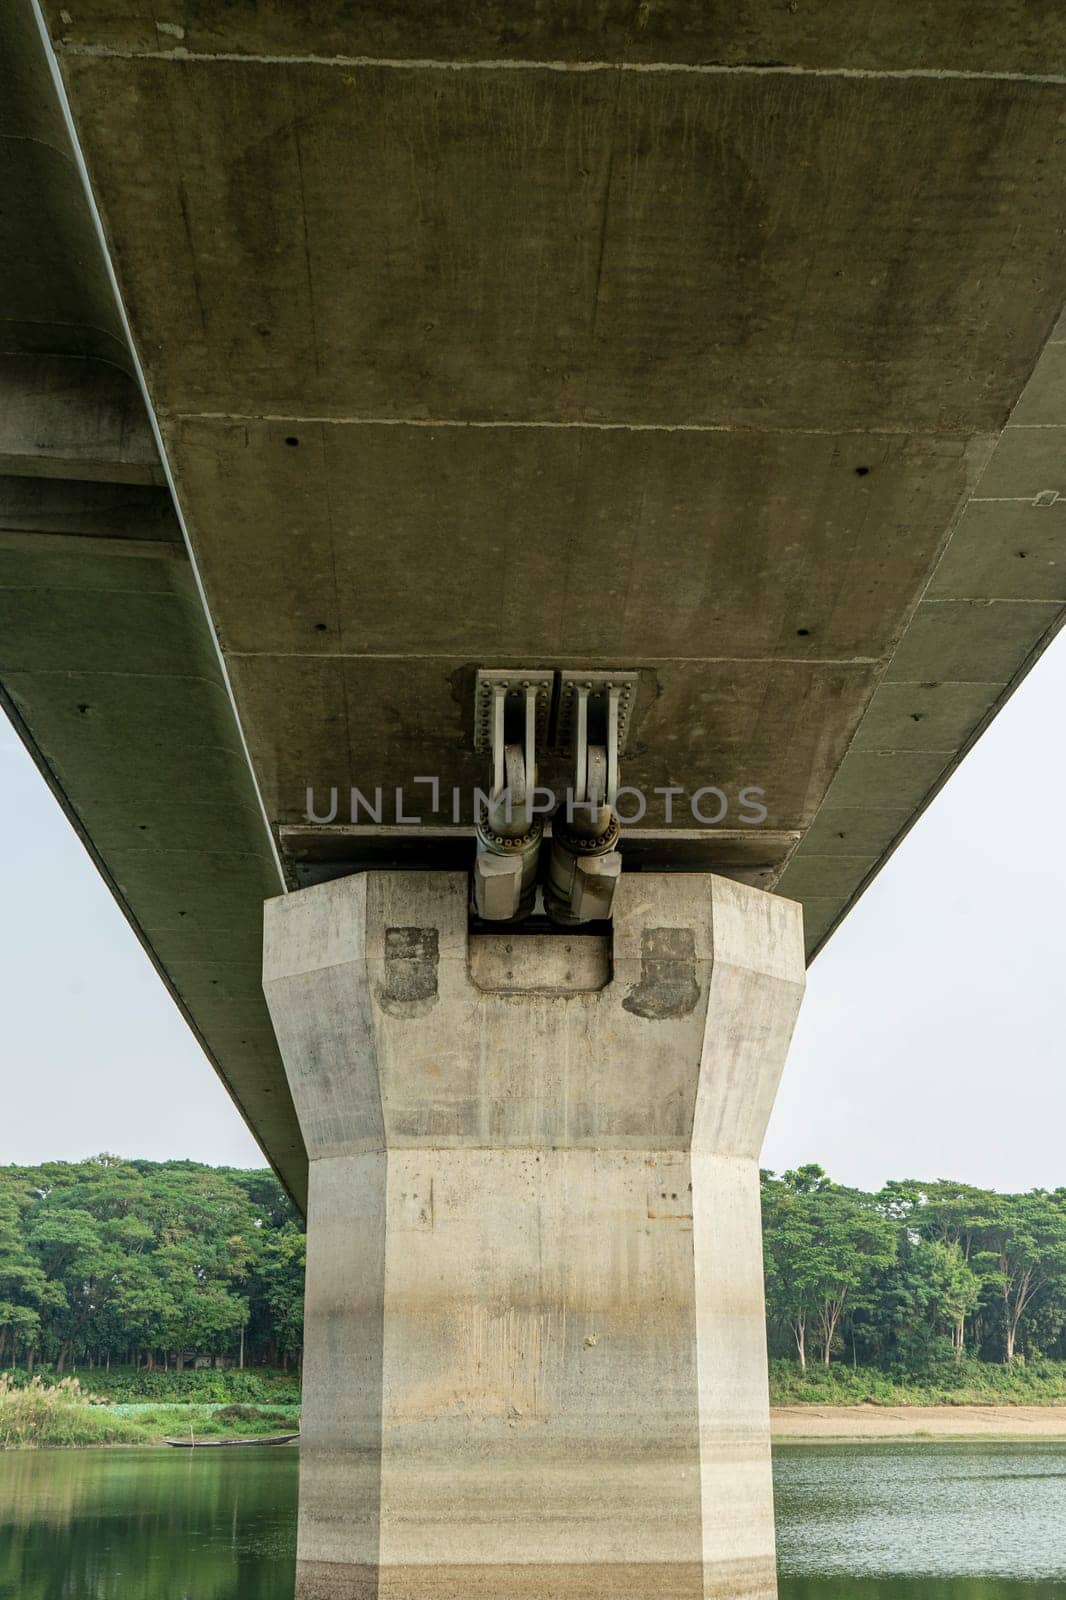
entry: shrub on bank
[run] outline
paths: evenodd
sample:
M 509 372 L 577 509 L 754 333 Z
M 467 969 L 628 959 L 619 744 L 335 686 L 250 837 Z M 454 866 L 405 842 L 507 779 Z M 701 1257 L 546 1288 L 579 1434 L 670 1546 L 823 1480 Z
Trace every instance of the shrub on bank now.
M 37 1377 L 25 1385 L 14 1385 L 7 1374 L 0 1374 L 0 1448 L 35 1446 L 59 1446 L 140 1442 L 145 1436 L 143 1429 L 133 1421 L 94 1407 L 76 1378 L 66 1378 L 51 1386 Z
M 167 1437 L 251 1437 L 299 1431 L 299 1411 L 296 1405 L 265 1406 L 240 1404 L 199 1404 L 156 1405 L 140 1403 L 106 1405 L 82 1387 L 77 1378 L 66 1377 L 51 1385 L 38 1376 L 26 1383 L 14 1384 L 8 1374 L 0 1374 L 0 1448 L 49 1447 L 156 1443 Z

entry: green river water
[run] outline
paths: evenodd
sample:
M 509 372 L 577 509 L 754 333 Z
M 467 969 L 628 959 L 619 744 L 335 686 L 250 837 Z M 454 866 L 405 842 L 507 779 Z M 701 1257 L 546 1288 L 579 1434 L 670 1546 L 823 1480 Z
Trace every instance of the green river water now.
M 775 1452 L 781 1600 L 1066 1600 L 1066 1445 L 1049 1442 L 783 1445 Z M 277 1446 L 205 1453 L 162 1449 L 0 1452 L 0 1600 L 293 1600 L 297 1451 Z

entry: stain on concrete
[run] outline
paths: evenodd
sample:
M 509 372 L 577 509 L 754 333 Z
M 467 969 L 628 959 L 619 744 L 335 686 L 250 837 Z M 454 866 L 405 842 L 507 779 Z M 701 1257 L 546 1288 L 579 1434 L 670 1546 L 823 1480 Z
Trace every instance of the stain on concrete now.
M 623 1001 L 624 1010 L 651 1020 L 678 1018 L 690 1013 L 698 1001 L 700 991 L 696 976 L 695 944 L 693 930 L 684 928 L 650 928 L 642 930 L 641 977 Z
M 574 1564 L 539 1560 L 516 1564 L 482 1564 L 358 1565 L 346 1562 L 300 1559 L 297 1563 L 296 1600 L 380 1600 L 468 1600 L 471 1595 L 491 1595 L 494 1600 L 636 1600 L 705 1600 L 770 1600 L 776 1593 L 775 1569 L 769 1557 L 708 1563 L 706 1580 L 704 1565 L 695 1561 Z
M 657 1185 L 649 1189 L 647 1203 L 647 1220 L 652 1221 L 669 1221 L 692 1224 L 693 1212 L 691 1193 L 692 1187 L 690 1183 L 685 1189 L 666 1189 Z
M 439 941 L 437 928 L 402 927 L 385 929 L 385 982 L 382 1000 L 401 1005 L 436 999 L 438 992 Z

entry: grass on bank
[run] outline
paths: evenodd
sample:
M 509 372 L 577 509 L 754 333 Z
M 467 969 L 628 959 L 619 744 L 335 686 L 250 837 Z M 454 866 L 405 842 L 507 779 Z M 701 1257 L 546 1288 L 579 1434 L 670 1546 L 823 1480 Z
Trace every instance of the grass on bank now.
M 264 1436 L 298 1431 L 300 1411 L 298 1406 L 270 1407 L 251 1405 L 186 1405 L 128 1404 L 107 1408 L 118 1420 L 131 1422 L 141 1429 L 149 1442 L 169 1437 L 199 1438 Z
M 872 1368 L 852 1367 L 841 1362 L 828 1367 L 810 1364 L 805 1374 L 794 1360 L 776 1359 L 770 1362 L 770 1397 L 772 1406 L 818 1405 L 849 1406 L 868 1404 L 885 1406 L 1066 1405 L 1066 1362 L 1042 1361 L 1002 1366 L 971 1360 L 949 1366 L 930 1378 L 894 1377 Z
M 0 1374 L 0 1448 L 54 1447 L 154 1443 L 168 1437 L 252 1437 L 297 1431 L 299 1423 L 299 1407 L 291 1405 L 271 1407 L 238 1404 L 162 1405 L 154 1402 L 112 1405 L 102 1404 L 73 1377 L 49 1385 L 38 1377 L 26 1384 L 15 1385 L 7 1374 Z

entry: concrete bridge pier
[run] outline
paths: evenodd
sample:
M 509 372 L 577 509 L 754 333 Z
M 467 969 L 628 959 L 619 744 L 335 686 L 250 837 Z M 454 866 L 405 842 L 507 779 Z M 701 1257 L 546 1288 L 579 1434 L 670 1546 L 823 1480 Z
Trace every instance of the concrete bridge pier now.
M 612 934 L 468 933 L 468 880 L 461 874 L 366 872 L 267 902 L 264 986 L 310 1158 L 306 1347 L 298 1556 L 300 1600 L 770 1600 L 776 1593 L 766 1380 L 757 1157 L 805 983 L 800 907 L 788 901 L 713 875 L 630 874 L 618 886 Z

